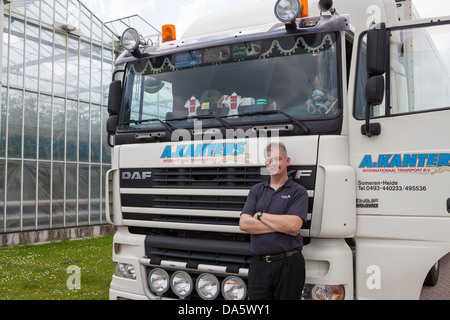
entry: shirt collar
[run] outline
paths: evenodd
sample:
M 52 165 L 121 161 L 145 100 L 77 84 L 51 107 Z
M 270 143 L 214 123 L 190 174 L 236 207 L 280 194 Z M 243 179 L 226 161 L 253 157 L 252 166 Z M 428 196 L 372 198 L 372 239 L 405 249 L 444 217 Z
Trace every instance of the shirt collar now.
M 289 177 L 289 178 L 286 182 L 281 188 L 288 187 L 290 187 L 292 185 L 293 181 L 291 177 Z M 270 178 L 264 182 L 264 186 L 266 187 L 270 187 Z

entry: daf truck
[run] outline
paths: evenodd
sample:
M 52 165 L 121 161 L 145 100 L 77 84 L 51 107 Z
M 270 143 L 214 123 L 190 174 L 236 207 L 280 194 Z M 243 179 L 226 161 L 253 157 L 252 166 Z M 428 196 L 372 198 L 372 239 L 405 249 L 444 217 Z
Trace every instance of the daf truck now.
M 424 284 L 435 285 L 439 274 L 439 260 L 450 252 L 450 28 L 450 18 L 419 19 L 411 1 L 405 0 L 301 0 L 273 0 L 254 3 L 204 17 L 194 24 L 178 40 L 173 26 L 166 25 L 162 43 L 149 42 L 135 29 L 127 29 L 121 39 L 125 50 L 116 61 L 117 70 L 110 88 L 107 129 L 112 150 L 112 167 L 106 177 L 106 209 L 108 221 L 117 227 L 113 247 L 115 269 L 110 288 L 110 299 L 246 300 L 248 268 L 251 259 L 250 236 L 239 230 L 239 217 L 251 187 L 270 178 L 264 170 L 264 149 L 270 141 L 284 142 L 291 158 L 290 177 L 309 191 L 308 219 L 300 232 L 305 239 L 306 283 L 301 297 L 316 300 L 382 299 L 419 299 Z

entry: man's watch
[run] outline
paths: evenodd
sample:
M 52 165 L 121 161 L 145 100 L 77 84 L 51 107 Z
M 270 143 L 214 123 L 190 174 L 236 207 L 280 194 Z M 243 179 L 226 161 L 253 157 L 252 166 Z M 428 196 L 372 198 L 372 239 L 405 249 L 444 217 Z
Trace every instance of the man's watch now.
M 263 214 L 263 212 L 259 212 L 258 211 L 257 216 L 258 221 L 261 221 L 261 218 Z

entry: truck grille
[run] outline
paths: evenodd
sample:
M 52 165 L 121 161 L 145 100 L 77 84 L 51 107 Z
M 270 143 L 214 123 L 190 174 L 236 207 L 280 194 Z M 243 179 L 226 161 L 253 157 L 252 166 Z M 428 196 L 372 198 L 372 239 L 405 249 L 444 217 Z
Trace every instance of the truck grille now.
M 206 196 L 200 196 L 154 195 L 138 195 L 122 194 L 122 206 L 127 209 L 123 213 L 124 219 L 131 220 L 143 220 L 157 222 L 208 224 L 234 226 L 239 226 L 239 216 L 233 217 L 224 217 L 213 213 L 215 210 L 226 211 L 235 211 L 240 213 L 245 205 L 246 197 Z M 162 211 L 153 213 L 146 213 L 132 212 L 134 208 L 140 208 L 143 207 L 157 209 L 179 209 L 181 214 L 166 214 Z M 209 216 L 201 215 L 190 215 L 188 210 L 206 210 L 210 212 Z M 309 198 L 309 208 L 308 212 L 312 213 L 313 198 Z M 309 229 L 310 221 L 307 221 L 302 229 Z
M 229 269 L 228 272 L 238 273 L 239 268 L 248 268 L 251 257 L 250 244 L 247 240 L 248 237 L 241 237 L 244 239 L 237 239 L 236 237 L 229 239 L 209 239 L 205 242 L 205 238 L 188 237 L 157 234 L 150 233 L 146 238 L 146 256 L 152 260 L 152 263 L 157 263 L 163 260 L 188 262 L 188 267 L 196 269 L 199 264 L 216 265 L 227 265 Z
M 121 194 L 122 206 L 127 207 L 134 207 L 138 206 L 140 207 L 163 208 L 184 209 L 203 210 L 220 210 L 237 211 L 242 210 L 246 200 L 246 196 L 237 196 L 233 197 L 223 196 L 205 196 L 185 195 L 162 195 L 164 194 L 152 195 L 126 194 Z
M 258 167 L 216 167 L 212 168 L 185 168 L 133 169 L 127 170 L 123 169 L 122 172 L 130 173 L 127 177 L 134 177 L 131 173 L 136 174 L 136 177 L 142 177 L 144 172 L 148 173 L 151 172 L 151 179 L 123 179 L 127 176 L 122 174 L 121 185 L 122 188 L 139 188 L 143 187 L 152 188 L 217 188 L 240 189 L 248 189 L 252 186 L 265 180 L 266 176 L 261 175 L 262 168 Z
M 263 168 L 257 167 L 223 167 L 203 168 L 129 169 L 121 169 L 121 197 L 123 217 L 129 225 L 133 225 L 133 221 L 138 221 L 134 226 L 141 226 L 144 221 L 148 227 L 156 228 L 196 230 L 201 226 L 206 226 L 200 230 L 207 230 L 215 227 L 216 232 L 238 232 L 240 214 L 244 206 L 250 188 L 256 184 L 265 181 L 269 177 L 263 174 Z M 301 184 L 309 191 L 314 190 L 315 182 L 316 166 L 290 167 L 293 180 L 299 183 L 297 177 L 301 177 Z M 313 204 L 313 192 L 310 192 L 308 220 L 302 229 L 309 230 Z M 308 175 L 298 175 L 299 172 L 308 172 Z

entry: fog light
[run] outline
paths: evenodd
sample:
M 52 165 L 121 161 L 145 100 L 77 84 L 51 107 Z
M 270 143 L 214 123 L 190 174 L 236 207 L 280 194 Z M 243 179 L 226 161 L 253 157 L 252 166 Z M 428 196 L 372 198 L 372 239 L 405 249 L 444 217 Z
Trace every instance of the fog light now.
M 306 300 L 344 300 L 345 296 L 345 287 L 338 285 L 306 285 L 302 294 L 302 298 Z
M 115 275 L 118 277 L 135 280 L 136 278 L 136 272 L 134 266 L 130 264 L 122 263 L 116 263 L 115 266 Z
M 286 24 L 293 22 L 300 14 L 301 12 L 301 5 L 299 0 L 278 0 L 275 6 L 275 14 L 278 19 L 282 22 Z
M 154 292 L 158 295 L 162 295 L 168 291 L 169 287 L 169 276 L 168 274 L 165 270 L 157 268 L 159 269 L 153 269 L 150 273 L 148 278 L 148 282 L 151 289 Z
M 141 42 L 141 37 L 137 30 L 133 28 L 129 28 L 124 31 L 124 32 L 121 39 L 122 46 L 127 50 L 131 52 L 136 50 Z
M 177 296 L 183 299 L 190 295 L 193 289 L 193 281 L 189 274 L 185 272 L 181 271 L 177 271 L 172 275 L 171 280 L 171 284 L 170 284 L 173 291 Z
M 212 300 L 216 299 L 219 293 L 219 282 L 217 278 L 213 275 L 211 274 L 202 274 L 197 278 L 196 285 L 196 290 L 200 297 L 205 300 Z
M 227 300 L 243 300 L 246 298 L 247 294 L 247 287 L 244 281 L 241 279 L 237 277 L 228 277 L 223 281 L 222 286 L 222 293 L 223 297 Z

